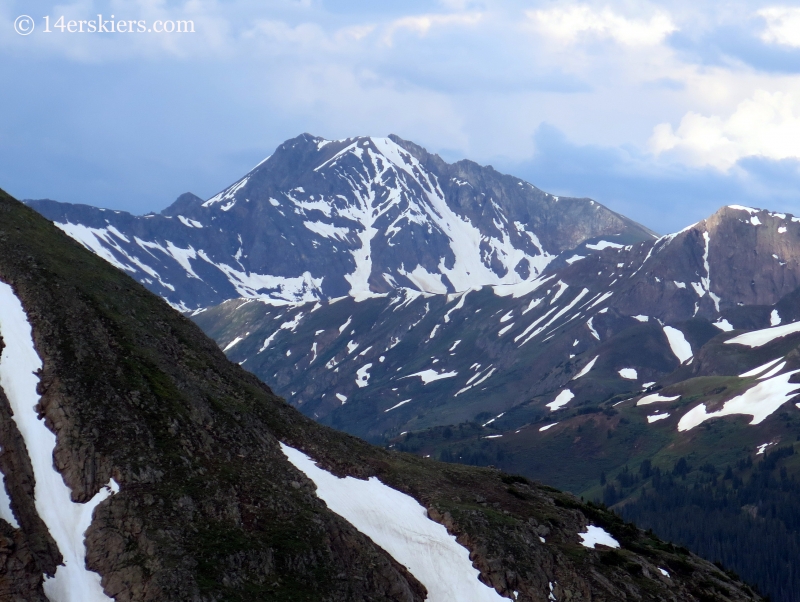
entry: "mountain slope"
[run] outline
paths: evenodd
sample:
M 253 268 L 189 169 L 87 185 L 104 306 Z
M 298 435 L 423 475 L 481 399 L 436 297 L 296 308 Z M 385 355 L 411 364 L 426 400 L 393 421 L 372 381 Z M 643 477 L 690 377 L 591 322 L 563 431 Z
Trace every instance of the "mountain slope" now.
M 361 300 L 352 298 L 278 308 L 254 301 L 234 300 L 192 316 L 218 343 L 230 358 L 261 377 L 309 416 L 375 441 L 406 431 L 473 420 L 485 422 L 502 414 L 509 428 L 551 415 L 556 407 L 575 407 L 637 392 L 662 380 L 689 360 L 701 345 L 726 329 L 764 327 L 787 311 L 770 307 L 798 287 L 800 276 L 800 224 L 790 216 L 737 208 L 722 208 L 717 214 L 679 233 L 628 246 L 603 241 L 579 246 L 572 257 L 554 260 L 538 279 L 516 285 L 485 287 L 449 295 L 425 295 L 402 288 L 384 297 Z
M 277 305 L 348 296 L 373 296 L 401 287 L 436 293 L 463 291 L 477 284 L 517 283 L 535 277 L 560 253 L 592 238 L 610 237 L 624 244 L 654 238 L 650 231 L 588 199 L 560 198 L 540 191 L 531 184 L 465 160 L 450 165 L 415 144 L 396 138 L 355 138 L 331 142 L 305 134 L 282 144 L 276 152 L 236 183 L 206 201 L 187 193 L 159 215 L 135 216 L 122 212 L 42 200 L 28 203 L 76 239 L 182 310 L 192 310 L 235 298 L 257 298 Z
M 79 577 L 103 589 L 94 593 L 67 588 L 62 600 L 422 600 L 426 591 L 416 576 L 342 517 L 330 511 L 315 492 L 323 489 L 288 460 L 279 443 L 307 454 L 338 476 L 373 477 L 417 501 L 468 549 L 482 581 L 511 599 L 682 600 L 757 600 L 755 595 L 712 565 L 625 524 L 611 514 L 566 495 L 493 470 L 447 465 L 374 447 L 305 419 L 251 374 L 231 363 L 192 323 L 104 261 L 81 248 L 33 212 L 0 191 L 0 280 L 8 297 L 0 315 L 0 333 L 11 354 L 0 357 L 3 412 L 18 410 L 0 429 L 1 461 L 10 514 L 2 520 L 0 588 L 10 597 L 41 600 L 61 578 L 64 542 L 81 545 L 81 532 L 63 534 L 55 527 L 68 509 L 96 503 L 85 538 L 87 569 Z M 52 487 L 66 487 L 71 500 L 53 508 L 39 488 L 50 478 L 41 462 L 47 443 L 29 436 L 27 424 L 43 424 L 53 433 L 52 469 L 59 474 Z M 21 353 L 42 366 L 33 380 L 23 372 L 2 372 Z M 36 417 L 20 396 L 39 400 Z M 621 548 L 595 547 L 597 539 Z M 42 574 L 56 575 L 42 584 Z
M 400 290 L 384 299 L 346 300 L 277 309 L 254 302 L 230 301 L 193 316 L 231 358 L 273 384 L 301 411 L 323 422 L 400 449 L 449 461 L 498 466 L 611 505 L 618 511 L 712 559 L 724 561 L 777 600 L 789 602 L 800 585 L 791 565 L 800 544 L 795 482 L 800 482 L 800 467 L 793 452 L 800 433 L 796 355 L 797 338 L 800 219 L 788 215 L 731 206 L 681 232 L 637 245 L 584 244 L 570 257 L 553 261 L 536 281 L 520 285 L 487 287 L 457 295 L 431 297 Z M 764 347 L 725 343 L 743 332 L 766 337 L 770 327 L 790 331 Z M 758 375 L 738 376 L 771 361 Z M 772 449 L 785 454 L 759 464 Z

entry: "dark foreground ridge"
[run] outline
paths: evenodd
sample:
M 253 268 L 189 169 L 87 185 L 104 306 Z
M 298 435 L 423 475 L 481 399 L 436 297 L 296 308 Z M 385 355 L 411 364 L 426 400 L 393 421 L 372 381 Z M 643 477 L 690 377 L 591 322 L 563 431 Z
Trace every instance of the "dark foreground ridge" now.
M 760 600 L 750 589 L 715 566 L 570 495 L 492 469 L 451 465 L 378 448 L 309 420 L 287 404 L 257 378 L 231 362 L 198 327 L 128 277 L 76 243 L 35 212 L 0 191 L 0 280 L 12 286 L 31 322 L 36 350 L 42 361 L 39 411 L 58 438 L 53 461 L 77 503 L 88 501 L 113 477 L 121 489 L 98 506 L 86 535 L 87 566 L 101 575 L 105 593 L 118 601 L 349 600 L 424 600 L 425 588 L 399 563 L 318 499 L 313 483 L 286 461 L 278 441 L 302 450 L 338 476 L 373 477 L 415 498 L 467 548 L 484 581 L 506 597 L 519 600 L 616 600 L 733 601 Z M 62 558 L 34 506 L 32 473 L 26 447 L 9 416 L 8 399 L 0 394 L 0 465 L 20 529 L 0 520 L 0 599 L 43 600 L 42 573 L 52 574 Z M 621 545 L 620 549 L 582 547 L 578 534 L 591 524 L 606 529 Z

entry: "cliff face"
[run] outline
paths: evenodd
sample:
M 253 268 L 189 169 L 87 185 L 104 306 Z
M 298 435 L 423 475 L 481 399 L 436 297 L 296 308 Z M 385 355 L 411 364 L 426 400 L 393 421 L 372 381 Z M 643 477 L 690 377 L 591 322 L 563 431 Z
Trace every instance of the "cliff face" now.
M 56 438 L 52 464 L 71 493 L 71 504 L 97 503 L 85 535 L 86 567 L 100 575 L 103 595 L 119 601 L 232 600 L 424 600 L 426 587 L 400 563 L 321 501 L 313 482 L 287 460 L 278 442 L 300 449 L 338 476 L 373 477 L 416 500 L 468 549 L 482 581 L 507 598 L 522 600 L 696 600 L 758 600 L 756 595 L 712 565 L 644 533 L 603 510 L 559 492 L 495 470 L 453 466 L 377 448 L 317 424 L 299 414 L 251 374 L 231 362 L 195 325 L 129 278 L 72 241 L 47 221 L 6 195 L 0 193 L 0 282 L 11 286 L 31 326 L 33 346 L 42 366 L 37 375 L 38 412 Z M 24 416 L 9 417 L 9 404 L 0 395 L 0 464 L 17 529 L 8 521 L 0 521 L 0 586 L 22 599 L 42 600 L 42 574 L 59 574 L 61 556 L 67 556 L 52 534 L 44 499 L 34 495 L 42 481 L 37 444 L 13 428 Z M 584 547 L 581 537 L 592 525 L 617 540 L 620 549 Z

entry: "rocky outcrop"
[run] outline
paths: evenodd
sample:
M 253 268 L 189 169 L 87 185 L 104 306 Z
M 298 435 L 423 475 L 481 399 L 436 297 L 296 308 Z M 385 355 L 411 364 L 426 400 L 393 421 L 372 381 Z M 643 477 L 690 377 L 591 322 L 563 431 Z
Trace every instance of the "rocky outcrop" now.
M 42 588 L 43 575 L 39 563 L 28 545 L 28 538 L 22 529 L 16 529 L 4 520 L 0 519 L 0 599 L 12 602 L 48 602 Z

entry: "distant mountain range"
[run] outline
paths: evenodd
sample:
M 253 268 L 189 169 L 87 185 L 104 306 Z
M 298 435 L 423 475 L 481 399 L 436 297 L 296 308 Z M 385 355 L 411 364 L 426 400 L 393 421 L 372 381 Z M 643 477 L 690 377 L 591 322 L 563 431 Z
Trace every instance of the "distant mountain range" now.
M 521 180 L 465 160 L 451 165 L 398 137 L 328 141 L 304 135 L 287 142 L 240 181 L 207 201 L 185 194 L 160 215 L 141 216 L 49 201 L 27 202 L 73 237 L 191 316 L 232 360 L 260 377 L 308 417 L 386 446 L 452 462 L 499 466 L 594 499 L 737 570 L 777 600 L 789 602 L 800 583 L 791 568 L 793 554 L 800 553 L 800 523 L 793 481 L 800 473 L 794 450 L 800 435 L 800 409 L 794 405 L 800 356 L 800 217 L 733 205 L 677 233 L 660 236 L 591 200 L 554 197 Z M 752 560 L 751 548 L 772 544 L 770 560 Z

